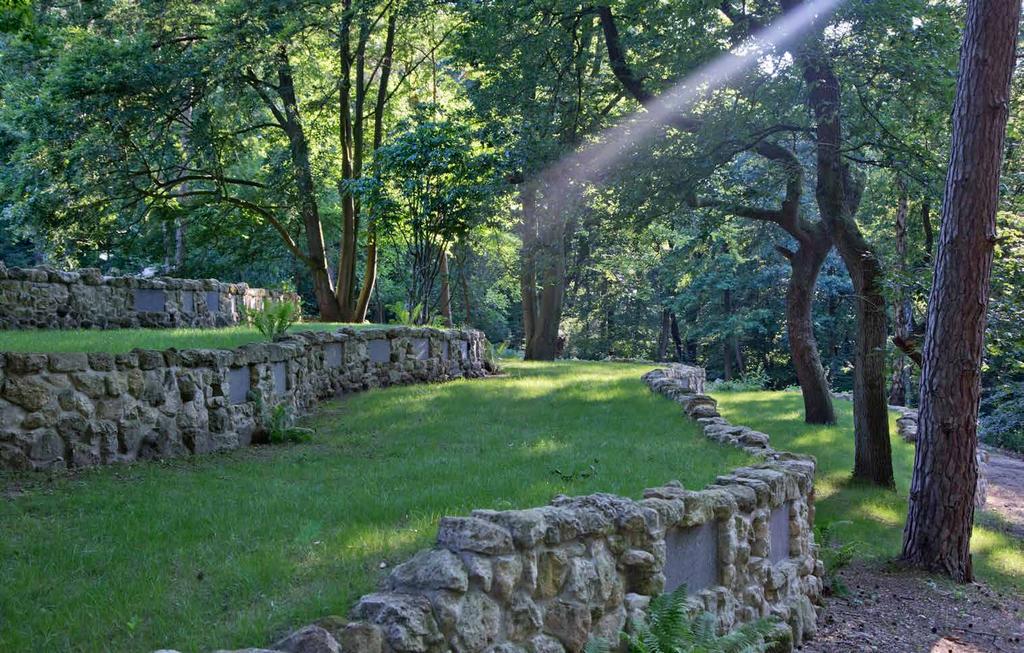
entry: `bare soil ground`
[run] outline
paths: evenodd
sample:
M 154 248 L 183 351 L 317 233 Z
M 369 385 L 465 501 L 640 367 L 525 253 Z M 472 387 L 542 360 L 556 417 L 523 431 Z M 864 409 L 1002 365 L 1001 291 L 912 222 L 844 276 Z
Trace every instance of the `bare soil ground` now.
M 838 574 L 848 589 L 848 594 L 828 598 L 819 619 L 819 636 L 799 649 L 807 653 L 868 652 L 891 653 L 957 653 L 1024 652 L 1024 597 L 1008 592 L 997 591 L 982 583 L 956 585 L 891 565 L 858 561 Z M 984 469 L 989 481 L 988 503 L 983 518 L 1016 537 L 1024 538 L 1024 459 L 993 450 Z
M 834 596 L 828 599 L 820 616 L 818 636 L 799 649 L 806 653 L 870 652 L 889 653 L 941 653 L 1024 652 L 1024 598 L 995 590 L 979 582 L 963 586 L 933 579 L 926 575 L 876 563 L 856 562 L 838 574 L 848 589 L 846 596 Z

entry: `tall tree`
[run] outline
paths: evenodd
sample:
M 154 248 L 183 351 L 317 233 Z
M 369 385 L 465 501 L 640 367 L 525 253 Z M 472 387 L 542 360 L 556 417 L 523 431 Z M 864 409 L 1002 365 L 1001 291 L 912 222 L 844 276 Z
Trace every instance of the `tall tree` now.
M 845 264 L 853 283 L 857 316 L 857 344 L 854 368 L 854 419 L 856 448 L 853 474 L 855 478 L 890 487 L 894 486 L 886 395 L 885 368 L 885 347 L 887 339 L 886 302 L 883 293 L 881 264 L 872 246 L 862 232 L 856 218 L 864 188 L 863 182 L 855 176 L 843 154 L 844 142 L 841 85 L 829 53 L 824 46 L 824 25 L 815 24 L 798 49 L 797 58 L 802 69 L 809 104 L 815 120 L 816 176 L 816 197 L 820 213 Z M 793 12 L 803 4 L 803 0 L 781 0 L 784 12 Z
M 970 550 L 977 474 L 976 451 L 984 336 L 996 230 L 1000 174 L 1010 97 L 1010 82 L 1015 61 L 1021 6 L 1020 0 L 970 0 L 968 7 L 953 114 L 952 142 L 923 355 L 918 435 L 902 558 L 912 565 L 947 574 L 958 582 L 969 582 L 973 576 Z
M 829 385 L 822 365 L 811 317 L 814 288 L 823 263 L 833 244 L 823 223 L 810 220 L 801 212 L 800 202 L 803 191 L 803 169 L 799 158 L 771 136 L 801 130 L 793 125 L 778 123 L 755 130 L 740 139 L 733 134 L 723 138 L 724 143 L 708 145 L 709 157 L 721 164 L 744 151 L 753 152 L 778 168 L 784 179 L 784 196 L 777 209 L 690 197 L 689 204 L 696 206 L 718 206 L 729 214 L 775 224 L 796 241 L 796 250 L 781 246 L 777 250 L 790 262 L 792 270 L 787 291 L 787 328 L 793 364 L 796 371 L 805 405 L 805 420 L 809 423 L 831 424 L 836 422 Z M 629 63 L 625 49 L 621 42 L 617 20 L 610 5 L 598 7 L 611 67 L 625 92 L 644 107 L 657 102 L 657 94 L 651 91 Z M 680 113 L 669 118 L 670 125 L 684 133 L 707 131 L 706 123 L 698 118 Z M 738 12 L 733 12 L 727 2 L 722 5 L 727 8 L 734 24 L 743 22 Z

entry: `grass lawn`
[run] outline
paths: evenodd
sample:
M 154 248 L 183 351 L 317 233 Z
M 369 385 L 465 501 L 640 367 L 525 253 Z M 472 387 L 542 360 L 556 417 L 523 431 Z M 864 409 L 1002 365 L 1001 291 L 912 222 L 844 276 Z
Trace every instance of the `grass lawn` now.
M 267 644 L 276 635 L 329 614 L 343 614 L 358 596 L 375 588 L 384 561 L 389 566 L 432 542 L 440 516 L 467 513 L 473 508 L 507 508 L 543 505 L 556 493 L 583 494 L 602 490 L 638 497 L 642 489 L 679 478 L 687 487 L 702 487 L 720 473 L 751 461 L 742 452 L 706 441 L 673 403 L 648 391 L 638 377 L 650 367 L 624 364 L 509 362 L 508 377 L 371 391 L 324 404 L 311 423 L 318 431 L 310 444 L 259 448 L 189 459 L 92 470 L 70 476 L 0 475 L 0 486 L 9 496 L 0 499 L 0 651 L 147 651 L 166 646 L 188 651 Z
M 899 555 L 907 509 L 907 499 L 915 448 L 897 437 L 893 415 L 891 429 L 897 491 L 893 492 L 851 482 L 850 473 L 853 463 L 853 439 L 852 402 L 835 401 L 840 423 L 832 428 L 803 424 L 803 407 L 799 392 L 716 392 L 720 411 L 730 422 L 747 425 L 770 434 L 774 447 L 784 450 L 813 454 L 818 458 L 816 489 L 816 525 L 847 521 L 851 524 L 836 525 L 838 535 L 844 541 L 858 541 L 860 556 L 893 560 Z M 989 515 L 981 515 L 975 529 L 972 544 L 976 573 L 982 579 L 1004 588 L 1024 591 L 1024 543 L 1000 532 Z
M 22 330 L 0 331 L 0 351 L 23 352 L 97 352 L 123 353 L 136 348 L 161 350 L 171 348 L 183 349 L 190 348 L 220 349 L 236 347 L 248 343 L 267 339 L 252 326 L 236 326 L 216 329 L 203 328 L 147 329 L 116 329 L 108 330 L 88 329 L 66 330 Z M 355 324 L 311 322 L 292 325 L 289 331 L 327 330 L 332 331 L 343 326 L 357 329 L 386 328 L 394 325 Z

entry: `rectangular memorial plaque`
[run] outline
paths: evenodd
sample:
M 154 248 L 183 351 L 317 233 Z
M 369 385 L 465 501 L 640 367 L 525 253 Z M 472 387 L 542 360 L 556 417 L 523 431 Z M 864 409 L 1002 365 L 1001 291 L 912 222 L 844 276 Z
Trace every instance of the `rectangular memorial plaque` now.
M 442 344 L 442 357 L 444 360 L 448 360 L 450 355 L 450 345 L 449 341 L 445 340 Z
M 429 352 L 429 342 L 425 339 L 414 339 L 411 343 L 414 358 L 418 360 L 424 360 L 428 358 Z
M 277 395 L 284 395 L 287 391 L 287 365 L 284 361 L 272 363 L 272 372 L 274 387 L 274 393 Z
M 205 293 L 206 301 L 206 305 L 209 313 L 215 314 L 220 312 L 220 296 L 218 292 L 214 291 L 209 291 Z
M 368 353 L 371 361 L 375 363 L 386 363 L 390 362 L 390 354 L 391 352 L 390 341 L 386 339 L 374 339 L 367 342 Z
M 191 291 L 183 291 L 181 297 L 181 307 L 183 312 L 188 313 L 195 313 L 195 294 Z
M 244 403 L 247 401 L 250 388 L 250 372 L 249 367 L 230 368 L 228 376 L 229 394 L 229 400 L 232 405 Z
M 468 359 L 468 343 L 464 340 L 459 340 L 458 345 L 462 361 Z
M 329 368 L 336 368 L 341 367 L 343 358 L 343 345 L 340 343 L 333 343 L 325 346 L 324 355 L 325 353 L 325 366 Z
M 770 541 L 769 559 L 773 564 L 789 558 L 790 534 L 790 502 L 786 502 L 772 510 L 769 523 Z
M 156 289 L 134 289 L 134 302 L 133 307 L 135 311 L 142 312 L 163 312 L 165 309 L 165 291 Z
M 680 528 L 669 530 L 666 534 L 666 563 L 664 572 L 666 578 L 665 591 L 670 592 L 685 584 L 689 594 L 719 584 L 718 561 L 718 522 L 712 521 L 707 523 L 688 528 Z

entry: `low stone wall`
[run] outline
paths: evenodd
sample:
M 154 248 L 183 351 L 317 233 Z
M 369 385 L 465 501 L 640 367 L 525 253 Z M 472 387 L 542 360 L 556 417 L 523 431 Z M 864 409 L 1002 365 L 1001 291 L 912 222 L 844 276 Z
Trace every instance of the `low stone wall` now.
M 48 268 L 5 268 L 0 261 L 0 329 L 28 329 L 113 328 L 222 327 L 241 323 L 243 310 L 261 307 L 265 298 L 295 297 L 290 294 L 250 287 L 246 284 L 221 283 L 215 280 L 192 280 L 169 278 L 105 277 L 96 269 L 59 271 Z
M 618 633 L 632 620 L 642 619 L 652 596 L 686 585 L 691 610 L 712 612 L 722 630 L 763 617 L 777 617 L 791 627 L 796 644 L 816 633 L 815 603 L 821 593 L 823 571 L 812 536 L 814 458 L 773 451 L 765 435 L 729 424 L 719 416 L 713 399 L 702 394 L 704 370 L 680 366 L 648 373 L 644 379 L 652 389 L 680 403 L 686 415 L 701 422 L 708 437 L 745 447 L 764 462 L 734 470 L 700 491 L 688 490 L 677 482 L 647 490 L 639 501 L 606 494 L 556 498 L 546 507 L 506 511 L 476 510 L 470 516 L 441 519 L 436 545 L 392 570 L 382 590 L 362 597 L 349 614 L 350 622 L 330 617 L 292 634 L 264 651 L 335 653 L 580 653 L 591 638 L 605 638 L 616 646 Z
M 482 332 L 412 328 L 301 332 L 270 342 L 254 343 L 231 350 L 137 350 L 124 354 L 90 353 L 0 353 L 0 467 L 22 469 L 77 467 L 239 448 L 260 437 L 270 408 L 283 403 L 294 414 L 306 413 L 321 399 L 374 387 L 484 375 Z

